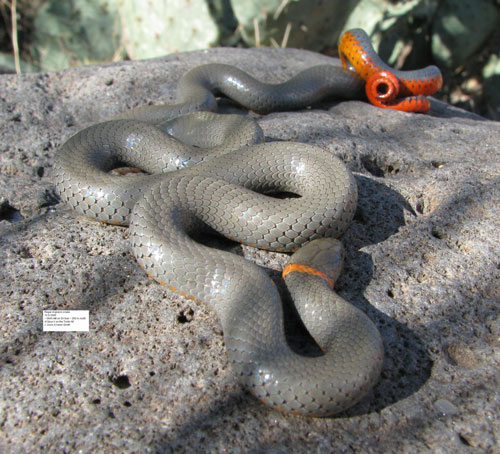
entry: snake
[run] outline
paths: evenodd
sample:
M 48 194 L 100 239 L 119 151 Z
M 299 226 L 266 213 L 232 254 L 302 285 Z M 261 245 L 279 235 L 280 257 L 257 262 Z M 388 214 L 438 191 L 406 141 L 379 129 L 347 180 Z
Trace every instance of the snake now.
M 367 98 L 373 105 L 384 108 L 389 108 L 409 112 L 418 112 L 425 113 L 429 112 L 431 104 L 427 96 L 432 95 L 442 87 L 443 82 L 442 75 L 438 67 L 431 65 L 421 69 L 404 71 L 392 68 L 381 59 L 374 49 L 366 32 L 361 29 L 352 29 L 343 33 L 339 41 L 339 56 L 344 68 L 348 68 L 358 73 L 366 82 L 365 90 Z
M 53 177 L 59 197 L 76 211 L 91 218 L 112 224 L 129 225 L 132 253 L 147 274 L 161 284 L 187 298 L 207 304 L 219 315 L 230 366 L 243 386 L 264 403 L 286 413 L 319 417 L 331 416 L 352 406 L 371 390 L 380 376 L 384 355 L 383 343 L 379 331 L 367 315 L 333 290 L 341 270 L 344 254 L 340 238 L 351 222 L 357 205 L 357 190 L 354 176 L 339 158 L 321 148 L 301 143 L 280 141 L 265 143 L 263 131 L 254 119 L 243 115 L 221 115 L 217 113 L 217 96 L 225 96 L 250 110 L 261 113 L 305 108 L 328 98 L 358 99 L 363 90 L 365 73 L 357 74 L 352 69 L 333 65 L 313 66 L 278 84 L 264 83 L 232 65 L 212 63 L 190 69 L 177 84 L 177 103 L 134 108 L 114 119 L 94 124 L 76 133 L 63 144 L 54 158 Z M 321 355 L 305 356 L 290 346 L 285 335 L 282 302 L 276 286 L 264 269 L 238 255 L 211 247 L 199 241 L 200 235 L 214 231 L 235 241 L 266 250 L 292 253 L 282 275 L 298 315 L 321 351 Z M 355 31 L 345 38 L 351 47 L 367 47 L 362 35 Z M 141 170 L 118 175 L 111 171 L 123 166 Z M 345 56 L 352 59 L 354 54 L 342 47 Z M 420 103 L 419 98 L 408 103 Z

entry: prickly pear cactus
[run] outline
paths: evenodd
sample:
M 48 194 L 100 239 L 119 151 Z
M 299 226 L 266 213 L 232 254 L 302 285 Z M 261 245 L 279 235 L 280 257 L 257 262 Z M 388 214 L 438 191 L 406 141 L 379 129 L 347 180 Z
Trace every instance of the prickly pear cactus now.
M 343 24 L 359 0 L 256 0 L 252 1 L 244 0 L 231 0 L 234 13 L 242 28 L 241 31 L 244 41 L 250 46 L 260 45 L 305 48 L 315 50 L 321 50 L 327 47 L 334 47 L 336 43 Z
M 125 48 L 132 59 L 151 58 L 171 53 L 201 49 L 210 47 L 217 42 L 219 35 L 218 27 L 212 18 L 205 0 L 158 0 L 147 2 L 140 0 L 119 0 L 118 5 L 121 21 Z
M 55 70 L 74 65 L 91 63 L 112 60 L 116 54 L 119 54 L 120 34 L 116 13 L 116 8 L 107 0 L 48 0 L 39 11 L 34 22 L 35 29 L 32 49 L 36 62 L 42 70 Z
M 449 0 L 440 4 L 435 17 L 432 38 L 432 50 L 434 58 L 439 64 L 450 67 L 455 67 L 464 63 L 467 59 L 480 50 L 482 45 L 495 29 L 498 30 L 500 15 L 498 7 L 488 0 Z

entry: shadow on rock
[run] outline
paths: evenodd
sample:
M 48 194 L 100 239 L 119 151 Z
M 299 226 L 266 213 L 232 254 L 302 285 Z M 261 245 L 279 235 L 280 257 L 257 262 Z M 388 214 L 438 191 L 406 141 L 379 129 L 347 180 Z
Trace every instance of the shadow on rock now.
M 416 217 L 416 214 L 411 206 L 402 195 L 377 180 L 360 175 L 355 176 L 358 189 L 358 206 L 352 223 L 343 238 L 346 245 L 358 249 L 371 244 L 376 244 L 381 242 L 398 232 L 401 227 L 405 225 L 405 211 L 411 215 Z
M 343 274 L 338 281 L 337 292 L 344 298 L 367 314 L 376 325 L 380 332 L 384 343 L 385 357 L 380 380 L 371 393 L 359 403 L 337 417 L 360 415 L 378 411 L 408 397 L 418 391 L 430 377 L 432 362 L 423 341 L 411 330 L 397 320 L 372 306 L 364 296 L 366 287 L 373 278 L 373 269 L 374 265 L 370 255 L 358 251 L 348 255 L 350 260 L 346 262 Z

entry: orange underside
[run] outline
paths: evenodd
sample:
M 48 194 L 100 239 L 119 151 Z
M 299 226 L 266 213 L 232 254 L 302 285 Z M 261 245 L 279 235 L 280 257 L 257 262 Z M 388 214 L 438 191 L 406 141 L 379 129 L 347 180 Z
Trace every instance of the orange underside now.
M 389 108 L 409 112 L 420 112 L 425 113 L 429 111 L 431 104 L 425 97 L 434 93 L 440 89 L 442 85 L 442 76 L 438 76 L 422 79 L 412 79 L 396 78 L 393 74 L 388 71 L 381 71 L 379 64 L 367 55 L 366 49 L 363 45 L 353 33 L 347 31 L 342 36 L 339 43 L 339 55 L 345 69 L 351 66 L 361 77 L 367 81 L 366 93 L 369 100 L 373 105 L 384 108 Z M 392 90 L 389 97 L 385 93 L 381 97 L 376 88 L 385 83 Z M 376 78 L 378 83 L 374 89 L 370 84 L 370 79 Z M 396 87 L 390 86 L 393 82 L 392 78 L 396 79 Z M 388 78 L 384 80 L 381 75 L 382 72 Z

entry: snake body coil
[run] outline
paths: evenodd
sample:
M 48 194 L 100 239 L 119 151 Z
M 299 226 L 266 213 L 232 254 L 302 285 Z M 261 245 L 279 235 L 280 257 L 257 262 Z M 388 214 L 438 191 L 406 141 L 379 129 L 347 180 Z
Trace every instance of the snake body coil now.
M 121 118 L 131 118 L 151 122 L 159 121 L 195 111 L 215 110 L 217 106 L 216 95 L 223 94 L 243 106 L 256 112 L 263 113 L 292 110 L 307 107 L 329 97 L 348 99 L 359 98 L 363 88 L 364 82 L 357 74 L 339 67 L 328 65 L 322 65 L 309 68 L 299 73 L 284 83 L 276 84 L 269 84 L 260 82 L 245 72 L 233 66 L 215 63 L 197 66 L 184 75 L 179 82 L 177 89 L 177 104 L 171 105 L 149 106 L 140 107 L 123 114 Z
M 140 108 L 118 119 L 98 124 L 81 131 L 67 141 L 55 157 L 54 178 L 61 198 L 82 214 L 111 223 L 130 224 L 132 247 L 137 260 L 150 276 L 171 289 L 212 306 L 220 318 L 230 361 L 241 382 L 263 401 L 283 411 L 312 416 L 326 416 L 345 409 L 360 399 L 376 382 L 381 369 L 383 348 L 379 333 L 367 316 L 334 293 L 331 288 L 340 270 L 342 254 L 340 244 L 334 239 L 344 232 L 352 219 L 356 207 L 357 191 L 353 176 L 339 159 L 320 149 L 308 145 L 286 142 L 262 143 L 263 133 L 254 121 L 240 116 L 196 112 L 167 121 L 162 120 L 198 110 L 213 110 L 216 106 L 214 93 L 223 93 L 255 111 L 284 110 L 308 106 L 327 96 L 357 97 L 364 82 L 349 71 L 333 66 L 312 68 L 277 86 L 262 84 L 243 72 L 227 65 L 205 65 L 188 72 L 179 83 L 179 101 L 177 105 Z M 285 282 L 308 329 L 324 352 L 320 357 L 303 357 L 292 351 L 285 341 L 280 297 L 270 278 L 262 269 L 238 256 L 204 246 L 193 240 L 191 236 L 209 227 L 240 242 L 271 250 L 296 251 L 284 273 Z M 121 165 L 137 167 L 151 174 L 110 175 L 108 170 Z M 265 195 L 277 192 L 295 193 L 300 197 L 280 199 Z M 211 137 L 196 136 L 196 131 L 212 131 Z

